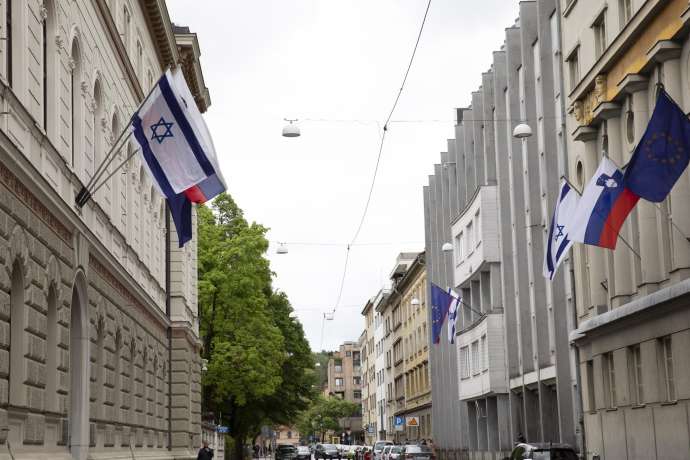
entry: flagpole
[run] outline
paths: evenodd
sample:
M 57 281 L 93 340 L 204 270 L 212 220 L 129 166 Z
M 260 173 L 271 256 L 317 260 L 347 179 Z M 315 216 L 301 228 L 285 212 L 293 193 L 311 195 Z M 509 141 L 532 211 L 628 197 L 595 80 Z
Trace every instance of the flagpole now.
M 84 185 L 75 198 L 76 207 L 82 208 L 90 199 L 93 192 L 89 192 L 89 189 L 103 174 L 112 161 L 111 156 L 121 147 L 120 142 L 125 134 L 128 134 L 127 139 L 131 136 L 131 120 L 121 132 L 113 146 L 98 167 L 95 174 L 89 181 L 85 187 Z M 144 98 L 133 112 L 134 113 L 138 112 L 141 108 L 150 98 L 154 91 L 158 87 L 158 83 L 152 87 Z M 159 80 L 164 77 L 166 73 L 171 67 L 167 66 L 159 79 Z
M 88 195 L 92 195 L 94 194 L 107 183 L 107 181 L 121 169 L 140 149 L 136 149 L 129 155 L 98 185 L 94 186 L 93 190 Z

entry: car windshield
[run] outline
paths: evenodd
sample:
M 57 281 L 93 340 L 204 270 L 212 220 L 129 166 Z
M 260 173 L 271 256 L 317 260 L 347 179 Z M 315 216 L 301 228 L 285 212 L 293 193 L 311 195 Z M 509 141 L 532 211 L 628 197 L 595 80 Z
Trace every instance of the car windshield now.
M 408 453 L 426 453 L 430 452 L 430 448 L 426 446 L 412 445 L 408 445 L 406 446 L 405 447 L 405 452 Z
M 402 451 L 402 447 L 398 446 L 396 446 L 391 449 L 391 453 L 401 453 Z
M 532 458 L 535 460 L 577 460 L 577 455 L 570 449 L 552 449 L 546 450 L 534 451 Z
M 335 450 L 337 449 L 335 445 L 331 444 L 323 444 L 323 449 L 328 450 Z
M 297 449 L 293 446 L 287 445 L 279 445 L 278 448 L 278 450 L 283 451 L 294 451 Z
M 310 449 L 306 446 L 300 446 L 297 448 L 298 452 L 303 453 L 309 453 L 310 451 Z

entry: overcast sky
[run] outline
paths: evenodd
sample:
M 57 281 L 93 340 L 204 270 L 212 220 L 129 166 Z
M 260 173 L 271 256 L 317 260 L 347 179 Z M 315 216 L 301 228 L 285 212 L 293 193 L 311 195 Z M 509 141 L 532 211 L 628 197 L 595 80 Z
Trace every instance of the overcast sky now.
M 423 250 L 424 241 L 422 188 L 453 132 L 454 108 L 469 105 L 471 92 L 481 84 L 481 72 L 489 70 L 493 52 L 503 43 L 505 28 L 512 25 L 518 13 L 518 0 L 433 0 L 413 67 L 393 119 L 423 121 L 393 123 L 389 129 L 369 213 L 358 241 L 364 245 L 353 247 L 342 298 L 334 320 L 323 322 L 323 313 L 335 307 L 347 245 L 357 228 L 370 185 L 378 149 L 380 127 L 391 108 L 412 51 L 427 0 L 167 0 L 171 21 L 189 27 L 198 34 L 204 78 L 213 103 L 205 116 L 211 130 L 229 191 L 250 221 L 256 221 L 270 228 L 269 258 L 276 275 L 274 285 L 287 293 L 303 324 L 312 349 L 334 349 L 345 340 L 358 340 L 364 326 L 361 311 L 365 303 L 386 283 L 398 252 Z M 299 118 L 302 137 L 282 138 L 283 118 Z M 277 242 L 288 242 L 288 255 L 276 255 Z

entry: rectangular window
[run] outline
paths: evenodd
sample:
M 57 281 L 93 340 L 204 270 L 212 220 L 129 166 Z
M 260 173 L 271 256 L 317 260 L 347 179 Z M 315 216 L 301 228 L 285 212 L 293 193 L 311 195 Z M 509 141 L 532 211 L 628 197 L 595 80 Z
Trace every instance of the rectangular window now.
M 602 56 L 607 47 L 606 24 L 606 10 L 600 14 L 600 16 L 593 22 L 592 28 L 594 33 L 595 45 L 595 55 L 597 59 Z
M 579 46 L 575 48 L 567 59 L 568 68 L 569 72 L 570 88 L 572 90 L 576 87 L 579 82 L 580 78 L 579 59 Z
M 466 253 L 469 254 L 473 251 L 474 247 L 474 242 L 473 223 L 471 222 L 467 225 L 466 230 L 467 244 Z
M 466 346 L 460 349 L 460 366 L 461 378 L 469 378 L 470 374 L 469 365 L 469 348 Z
M 336 377 L 335 382 L 336 387 L 342 387 L 344 383 L 344 382 L 343 378 L 337 378 Z
M 594 369 L 593 360 L 588 360 L 586 363 L 586 374 L 587 396 L 587 402 L 588 406 L 585 410 L 591 411 L 595 411 L 596 407 L 595 402 L 594 375 Z
M 624 27 L 630 20 L 632 16 L 632 0 L 619 0 L 620 25 L 621 31 Z
M 343 371 L 342 364 L 342 360 L 338 359 L 334 361 L 335 372 L 339 373 Z
M 362 394 L 360 390 L 354 390 L 353 394 L 353 398 L 356 400 L 361 400 L 362 396 Z
M 346 351 L 346 357 L 351 357 L 351 351 Z
M 663 374 L 666 393 L 666 401 L 675 401 L 676 399 L 673 365 L 672 342 L 671 336 L 667 336 L 659 339 L 661 345 L 662 353 Z
M 474 240 L 477 245 L 481 242 L 482 237 L 481 233 L 480 216 L 480 210 L 477 210 L 474 217 L 474 225 L 475 233 Z
M 602 364 L 603 368 L 602 371 L 604 379 L 604 392 L 606 400 L 606 407 L 611 408 L 616 408 L 616 398 L 615 367 L 613 357 L 613 352 L 602 354 Z
M 475 341 L 471 344 L 472 368 L 472 373 L 476 375 L 481 371 L 481 367 L 479 349 L 479 341 Z
M 640 344 L 628 347 L 628 364 L 630 376 L 629 380 L 630 384 L 629 388 L 632 402 L 637 405 L 644 403 L 644 398 L 641 361 Z
M 464 256 L 463 243 L 463 234 L 461 231 L 455 238 L 455 243 L 454 247 L 455 251 L 455 262 L 457 266 L 461 263 Z
M 356 385 L 361 385 L 362 379 L 362 377 L 356 376 L 354 377 L 353 378 L 353 384 Z
M 487 371 L 488 367 L 488 349 L 487 344 L 486 335 L 481 336 L 481 343 L 482 365 L 482 369 Z

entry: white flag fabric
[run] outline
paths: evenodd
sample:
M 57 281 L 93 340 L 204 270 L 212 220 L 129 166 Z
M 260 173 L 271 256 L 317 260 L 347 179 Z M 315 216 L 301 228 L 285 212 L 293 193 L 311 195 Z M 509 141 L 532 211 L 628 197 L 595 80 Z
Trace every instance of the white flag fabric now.
M 462 299 L 456 295 L 453 291 L 449 289 L 449 293 L 453 300 L 451 302 L 449 307 L 448 316 L 448 339 L 451 344 L 453 344 L 456 333 L 456 324 L 459 311 L 459 305 Z
M 545 257 L 543 268 L 543 274 L 546 279 L 553 280 L 558 267 L 567 254 L 573 242 L 568 233 L 569 221 L 575 213 L 579 202 L 579 196 L 575 190 L 569 185 L 567 181 L 562 180 L 557 201 L 554 210 L 548 234 L 548 239 L 546 244 Z
M 163 194 L 169 198 L 190 188 L 215 175 L 220 178 L 220 174 L 215 156 L 215 151 L 207 129 L 181 71 L 176 69 L 164 74 L 153 89 L 145 102 L 132 117 L 132 127 L 135 138 L 141 147 L 141 154 L 151 174 Z

